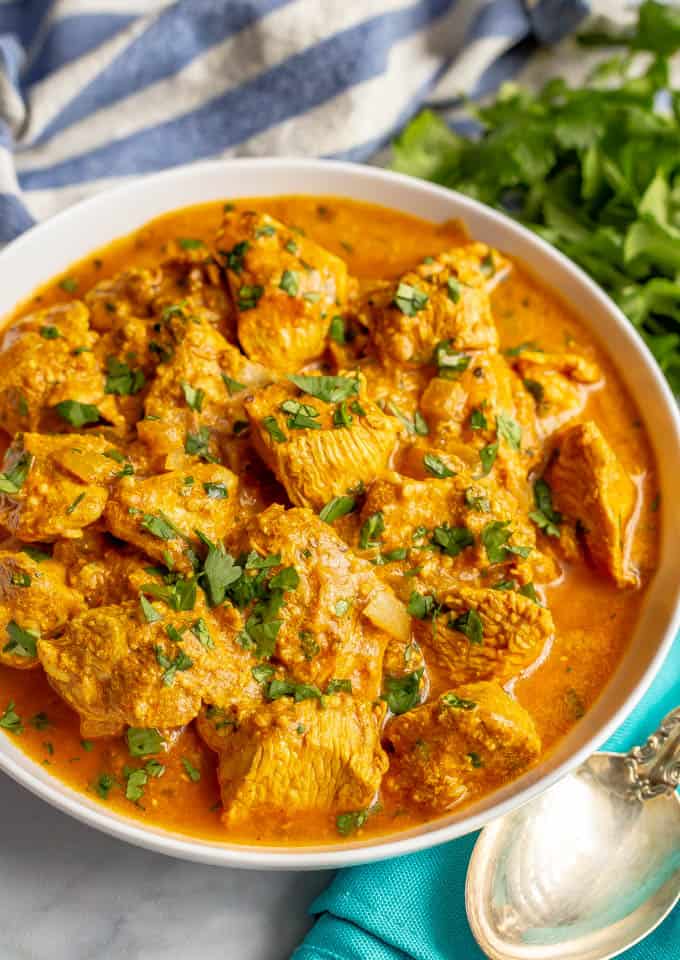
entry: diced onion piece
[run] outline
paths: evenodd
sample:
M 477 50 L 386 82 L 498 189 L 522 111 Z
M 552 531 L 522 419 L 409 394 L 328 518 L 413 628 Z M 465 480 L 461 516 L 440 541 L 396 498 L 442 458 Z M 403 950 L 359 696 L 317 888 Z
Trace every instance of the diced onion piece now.
M 382 590 L 373 594 L 363 611 L 364 615 L 376 626 L 403 643 L 409 643 L 411 632 L 411 620 L 403 603 L 388 590 Z

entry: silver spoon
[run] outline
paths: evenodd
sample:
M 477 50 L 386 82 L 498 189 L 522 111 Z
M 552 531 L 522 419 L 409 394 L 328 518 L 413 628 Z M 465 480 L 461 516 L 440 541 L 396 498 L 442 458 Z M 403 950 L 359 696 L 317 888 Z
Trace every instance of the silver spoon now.
M 599 752 L 535 800 L 486 827 L 478 838 L 469 865 L 466 883 L 466 910 L 471 929 L 482 950 L 493 960 L 608 960 L 645 937 L 663 920 L 680 898 L 680 800 L 674 789 L 680 784 L 680 707 L 671 712 L 644 745 L 625 754 Z

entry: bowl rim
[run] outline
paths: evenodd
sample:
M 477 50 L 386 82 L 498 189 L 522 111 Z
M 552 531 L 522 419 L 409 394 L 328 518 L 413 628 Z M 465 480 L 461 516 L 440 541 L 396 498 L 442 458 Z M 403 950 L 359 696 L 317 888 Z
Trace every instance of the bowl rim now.
M 44 770 L 11 742 L 8 736 L 0 739 L 0 769 L 53 807 L 105 833 L 141 847 L 183 859 L 215 865 L 253 869 L 320 869 L 355 865 L 413 853 L 468 834 L 536 797 L 573 769 L 607 740 L 641 700 L 669 651 L 680 624 L 680 580 L 678 576 L 662 638 L 646 668 L 617 710 L 560 764 L 487 809 L 472 813 L 453 823 L 437 826 L 433 820 L 414 835 L 384 835 L 344 845 L 270 847 L 220 842 L 174 833 L 162 828 L 148 827 L 95 803 L 57 777 L 45 776 Z M 339 161 L 289 157 L 228 159 L 184 165 L 138 178 L 83 200 L 34 226 L 0 251 L 0 273 L 22 259 L 44 235 L 76 225 L 83 215 L 134 203 L 134 198 L 148 188 L 169 186 L 166 213 L 192 204 L 174 199 L 171 186 L 222 173 L 227 177 L 237 177 L 238 168 L 291 174 L 290 195 L 319 195 L 318 189 L 305 190 L 305 171 L 376 185 L 375 203 L 398 210 L 399 206 L 380 196 L 380 188 L 394 186 L 440 201 L 449 218 L 455 205 L 458 217 L 472 216 L 485 218 L 553 262 L 558 272 L 584 291 L 607 316 L 618 336 L 636 352 L 661 401 L 677 445 L 680 450 L 680 416 L 668 384 L 644 342 L 612 300 L 583 270 L 536 234 L 496 210 L 448 188 L 380 168 Z M 597 336 L 576 304 L 569 303 L 592 335 Z M 635 401 L 636 395 L 629 381 L 625 384 Z M 20 755 L 28 762 L 29 770 L 19 762 Z M 239 196 L 225 189 L 223 196 Z M 336 194 L 351 197 L 351 191 Z M 153 214 L 144 223 L 162 214 Z

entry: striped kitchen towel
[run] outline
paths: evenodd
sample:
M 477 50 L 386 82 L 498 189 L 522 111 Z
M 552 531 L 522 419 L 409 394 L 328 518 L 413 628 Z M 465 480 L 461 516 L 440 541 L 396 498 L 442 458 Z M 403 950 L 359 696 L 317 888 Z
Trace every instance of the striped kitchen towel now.
M 516 73 L 539 42 L 552 43 L 575 26 L 586 10 L 582 0 L 0 0 L 0 243 L 6 242 L 36 221 L 123 179 L 194 160 L 242 155 L 309 155 L 361 160 L 371 159 L 423 103 L 449 104 L 462 94 L 477 96 Z

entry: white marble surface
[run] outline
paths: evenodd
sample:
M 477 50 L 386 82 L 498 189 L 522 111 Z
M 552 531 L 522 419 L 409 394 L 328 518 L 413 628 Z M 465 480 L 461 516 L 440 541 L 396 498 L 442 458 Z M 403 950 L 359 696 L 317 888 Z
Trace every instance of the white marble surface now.
M 270 873 L 228 870 L 175 860 L 124 844 L 68 818 L 34 797 L 0 772 L 0 959 L 8 960 L 228 960 L 285 960 L 310 924 L 305 909 L 331 878 L 331 873 Z

